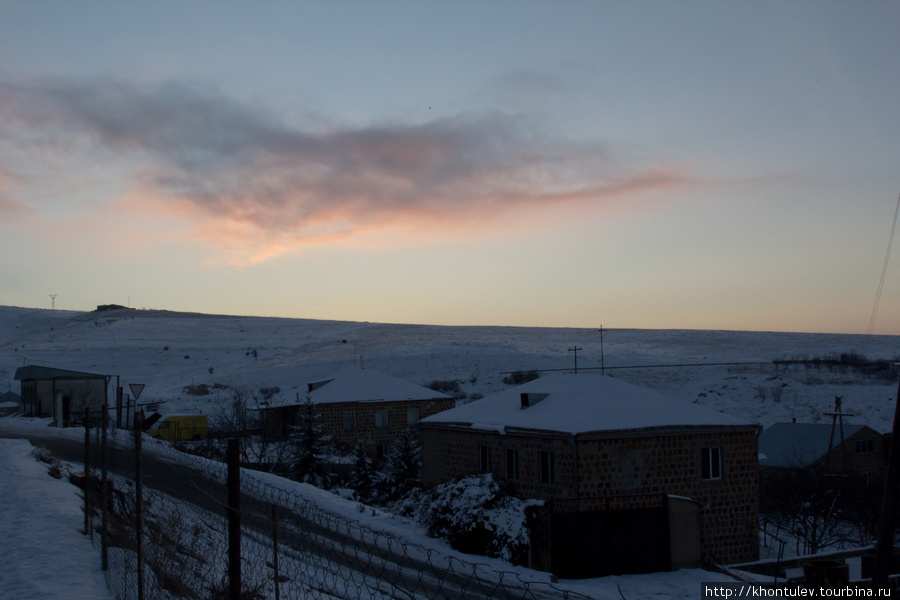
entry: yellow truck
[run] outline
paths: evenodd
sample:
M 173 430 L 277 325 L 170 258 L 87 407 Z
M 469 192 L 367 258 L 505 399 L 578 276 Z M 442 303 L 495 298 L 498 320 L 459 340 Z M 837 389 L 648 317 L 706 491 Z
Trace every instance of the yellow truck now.
M 205 439 L 208 433 L 208 421 L 206 415 L 168 415 L 160 419 L 150 428 L 149 433 L 156 438 L 171 441 L 187 441 Z

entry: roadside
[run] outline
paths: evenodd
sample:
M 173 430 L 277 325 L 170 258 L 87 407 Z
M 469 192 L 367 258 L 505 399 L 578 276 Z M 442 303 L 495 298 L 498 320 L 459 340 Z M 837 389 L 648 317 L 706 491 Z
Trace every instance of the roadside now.
M 113 600 L 100 568 L 100 554 L 82 532 L 84 521 L 78 490 L 67 481 L 55 479 L 49 475 L 47 465 L 36 460 L 33 453 L 35 449 L 27 440 L 0 439 L 0 537 L 3 541 L 4 562 L 8 565 L 0 573 L 0 597 L 21 600 L 59 598 L 70 600 Z

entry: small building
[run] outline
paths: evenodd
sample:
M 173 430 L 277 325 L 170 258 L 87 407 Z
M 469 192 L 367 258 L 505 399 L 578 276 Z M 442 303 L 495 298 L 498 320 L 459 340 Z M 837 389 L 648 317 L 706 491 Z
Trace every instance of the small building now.
M 759 548 L 757 533 L 758 504 L 757 425 L 600 374 L 552 374 L 421 420 L 423 483 L 428 487 L 469 474 L 486 472 L 509 483 L 519 497 L 545 500 L 544 513 L 531 523 L 531 567 L 571 578 L 664 570 L 696 565 L 703 559 L 724 563 L 757 560 Z
M 870 479 L 882 479 L 887 473 L 887 449 L 883 435 L 863 424 L 850 424 L 776 423 L 764 430 L 759 437 L 759 463 L 762 470 L 772 472 L 814 468 L 820 468 L 824 473 L 858 476 Z
M 10 391 L 0 394 L 0 417 L 2 417 L 22 411 L 22 399 L 20 395 Z
M 337 447 L 349 452 L 359 441 L 364 442 L 370 455 L 378 459 L 383 458 L 386 450 L 397 438 L 403 429 L 415 427 L 420 419 L 455 407 L 455 401 L 452 397 L 426 387 L 368 369 L 347 367 L 327 378 L 308 383 L 306 394 L 321 415 L 323 431 Z M 306 398 L 298 392 L 296 402 L 268 407 L 262 410 L 262 427 L 267 434 L 277 437 L 287 437 L 297 423 Z
M 18 367 L 14 379 L 20 381 L 24 416 L 33 417 L 52 417 L 58 427 L 64 427 L 75 422 L 83 422 L 85 409 L 89 409 L 96 417 L 107 402 L 107 389 L 110 376 L 34 365 Z

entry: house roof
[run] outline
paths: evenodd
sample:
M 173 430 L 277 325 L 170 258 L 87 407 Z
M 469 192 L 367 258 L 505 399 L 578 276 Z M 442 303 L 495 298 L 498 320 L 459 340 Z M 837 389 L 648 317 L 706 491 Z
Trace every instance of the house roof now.
M 106 378 L 106 375 L 75 371 L 35 365 L 27 365 L 22 367 L 17 368 L 14 378 L 16 380 L 39 380 L 62 379 L 87 379 Z
M 804 467 L 812 464 L 827 454 L 830 441 L 835 448 L 841 443 L 839 427 L 834 429 L 834 438 L 832 442 L 832 424 L 792 423 L 776 423 L 762 432 L 758 438 L 760 458 L 760 465 L 779 467 Z M 867 426 L 863 425 L 844 423 L 843 427 L 844 439 L 848 438 Z
M 21 396 L 13 391 L 8 391 L 0 395 L 0 404 L 7 403 L 14 403 L 21 404 L 22 400 Z
M 314 403 L 358 402 L 387 402 L 435 399 L 452 399 L 452 397 L 429 388 L 371 370 L 354 367 L 347 367 L 322 380 L 311 382 L 309 396 Z
M 607 376 L 593 373 L 571 375 L 552 374 L 423 419 L 420 424 L 450 424 L 503 432 L 507 428 L 513 428 L 559 432 L 570 434 L 691 426 L 753 426 L 750 422 L 681 400 Z M 532 403 L 528 408 L 522 408 L 525 393 Z

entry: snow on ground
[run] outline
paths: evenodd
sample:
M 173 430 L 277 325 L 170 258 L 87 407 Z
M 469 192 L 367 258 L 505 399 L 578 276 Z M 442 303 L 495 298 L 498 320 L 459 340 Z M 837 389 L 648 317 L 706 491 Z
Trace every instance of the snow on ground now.
M 105 600 L 113 598 L 101 573 L 99 552 L 82 533 L 83 515 L 77 488 L 65 480 L 54 479 L 48 473 L 47 464 L 37 461 L 35 450 L 26 440 L 0 439 L 0 539 L 4 540 L 4 557 L 8 566 L 18 566 L 0 570 L 0 598 L 32 599 L 63 598 L 70 600 Z M 426 552 L 429 548 L 442 553 L 478 563 L 480 573 L 489 578 L 492 572 L 514 573 L 524 581 L 549 582 L 549 574 L 514 566 L 496 559 L 463 555 L 450 549 L 442 541 L 429 538 L 411 521 L 376 511 L 359 512 L 357 503 L 344 500 L 328 492 L 263 473 L 247 474 L 267 484 L 312 501 L 325 510 L 379 531 L 394 535 Z M 600 599 L 623 597 L 627 600 L 654 597 L 661 599 L 696 599 L 702 582 L 735 581 L 728 576 L 699 569 L 687 569 L 669 573 L 608 577 L 586 580 L 560 580 L 556 587 Z M 45 420 L 33 420 L 7 417 L 0 420 L 0 433 L 25 433 L 41 429 L 69 439 L 71 431 L 47 429 Z
M 0 306 L 0 388 L 18 389 L 13 377 L 18 366 L 33 364 L 112 375 L 129 393 L 128 383 L 147 384 L 140 401 L 162 401 L 160 412 L 214 414 L 231 393 L 220 386 L 279 387 L 284 401 L 306 393 L 306 384 L 328 376 L 340 368 L 355 364 L 423 386 L 436 380 L 457 382 L 470 399 L 508 388 L 503 379 L 510 371 L 571 368 L 575 362 L 570 347 L 578 347 L 579 369 L 606 367 L 615 377 L 766 426 L 780 421 L 831 422 L 823 413 L 834 409 L 834 396 L 843 396 L 844 409 L 857 415 L 854 420 L 884 432 L 890 429 L 898 384 L 825 368 L 775 368 L 773 360 L 857 353 L 873 359 L 900 359 L 900 336 L 685 330 L 603 329 L 553 328 L 431 326 L 192 314 L 152 310 L 123 310 L 86 313 Z M 616 367 L 740 362 L 754 364 L 634 369 Z M 190 395 L 187 388 L 204 384 L 212 391 L 207 395 Z
M 112 600 L 100 567 L 100 553 L 81 532 L 84 522 L 77 488 L 67 481 L 55 479 L 48 475 L 47 465 L 36 460 L 33 447 L 25 440 L 0 439 L 0 536 L 4 566 L 0 571 L 0 597 L 19 600 L 61 598 L 69 600 Z

